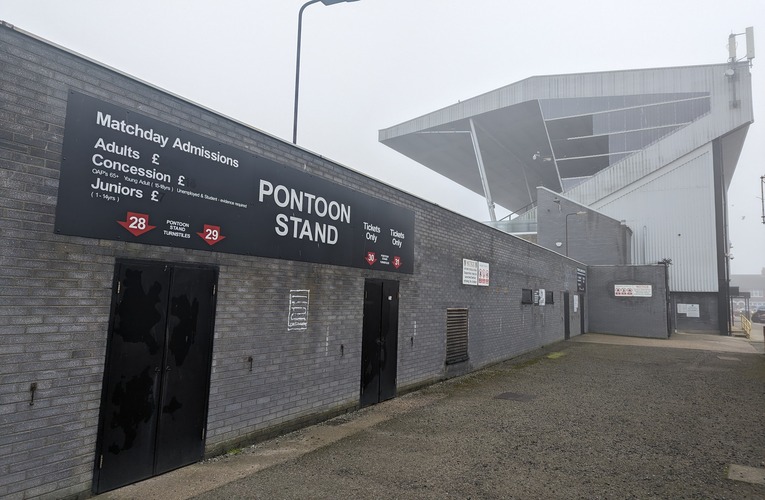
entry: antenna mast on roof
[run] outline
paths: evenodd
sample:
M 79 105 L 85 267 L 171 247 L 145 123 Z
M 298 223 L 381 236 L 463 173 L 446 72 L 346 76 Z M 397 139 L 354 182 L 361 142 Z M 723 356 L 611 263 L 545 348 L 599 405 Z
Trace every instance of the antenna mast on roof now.
M 742 35 L 745 35 L 746 41 L 746 56 L 740 60 L 747 59 L 751 67 L 752 63 L 752 59 L 755 57 L 754 36 L 753 27 L 747 27 L 744 33 L 730 33 L 728 41 L 728 47 L 729 55 L 728 62 L 732 64 L 738 62 L 736 52 L 737 46 L 735 37 Z

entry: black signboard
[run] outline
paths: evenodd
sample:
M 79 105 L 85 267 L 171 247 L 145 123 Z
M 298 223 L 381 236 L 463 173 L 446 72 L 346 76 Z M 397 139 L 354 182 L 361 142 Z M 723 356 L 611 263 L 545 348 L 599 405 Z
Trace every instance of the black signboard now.
M 579 268 L 578 267 L 576 271 L 577 277 L 577 291 L 584 292 L 586 291 L 586 270 Z
M 62 234 L 266 257 L 407 273 L 414 273 L 414 212 L 289 167 L 77 92 L 70 92 L 66 120 L 55 230 Z

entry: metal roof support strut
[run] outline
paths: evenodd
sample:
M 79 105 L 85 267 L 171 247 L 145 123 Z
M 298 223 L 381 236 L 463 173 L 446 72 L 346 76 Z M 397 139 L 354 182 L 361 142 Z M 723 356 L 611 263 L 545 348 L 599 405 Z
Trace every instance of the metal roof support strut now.
M 491 221 L 496 222 L 495 206 L 491 197 L 488 181 L 483 162 L 478 141 L 475 127 L 473 119 L 471 117 L 469 120 L 471 131 L 471 138 L 482 183 Z

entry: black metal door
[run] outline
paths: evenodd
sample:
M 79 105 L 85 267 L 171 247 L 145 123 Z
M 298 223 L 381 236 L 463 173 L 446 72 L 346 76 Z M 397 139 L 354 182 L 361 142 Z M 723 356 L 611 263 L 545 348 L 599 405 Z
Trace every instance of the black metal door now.
M 361 389 L 360 404 L 363 407 L 395 397 L 396 391 L 398 333 L 398 293 L 399 285 L 397 281 L 370 279 L 365 281 L 365 290 L 362 343 Z
M 94 484 L 94 491 L 99 493 L 141 480 L 200 459 L 203 451 L 214 313 L 214 297 L 215 271 L 211 269 L 190 268 L 154 263 L 121 262 L 116 265 L 115 298 L 112 308 L 99 426 Z
M 170 292 L 163 381 L 156 446 L 155 475 L 198 461 L 202 458 L 204 450 L 204 435 L 207 411 L 211 351 L 213 335 L 214 288 L 217 274 L 211 269 L 194 269 L 174 268 Z
M 564 339 L 570 339 L 570 309 L 569 300 L 570 292 L 564 291 L 563 295 L 564 309 Z
M 579 294 L 579 304 L 580 326 L 580 334 L 585 334 L 585 313 L 584 300 L 585 294 Z

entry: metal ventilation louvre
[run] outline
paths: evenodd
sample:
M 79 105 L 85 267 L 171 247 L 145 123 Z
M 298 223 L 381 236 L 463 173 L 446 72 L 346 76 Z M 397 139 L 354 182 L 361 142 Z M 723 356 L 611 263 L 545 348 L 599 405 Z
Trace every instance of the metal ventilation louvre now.
M 446 364 L 452 364 L 464 361 L 468 359 L 468 308 L 447 308 L 447 331 L 446 354 Z

